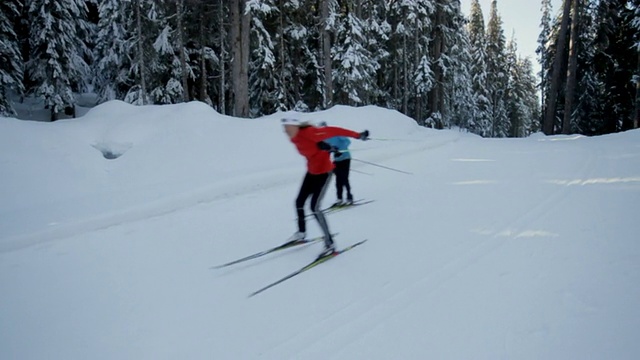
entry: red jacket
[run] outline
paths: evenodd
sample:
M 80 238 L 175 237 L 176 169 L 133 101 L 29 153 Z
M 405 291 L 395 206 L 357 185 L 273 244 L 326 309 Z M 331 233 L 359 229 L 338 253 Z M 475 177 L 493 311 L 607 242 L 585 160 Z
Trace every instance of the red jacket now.
M 301 127 L 298 133 L 291 140 L 296 147 L 299 153 L 307 159 L 307 169 L 309 173 L 314 175 L 327 173 L 332 171 L 334 166 L 330 159 L 330 152 L 321 150 L 317 147 L 317 143 L 326 139 L 336 136 L 346 136 L 358 139 L 360 134 L 354 131 L 338 127 L 332 127 L 328 126 L 319 128 L 310 126 L 308 127 Z

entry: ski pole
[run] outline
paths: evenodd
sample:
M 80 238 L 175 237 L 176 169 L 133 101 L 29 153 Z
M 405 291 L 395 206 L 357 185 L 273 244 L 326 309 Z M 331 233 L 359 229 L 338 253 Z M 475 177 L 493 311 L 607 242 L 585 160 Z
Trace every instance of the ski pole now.
M 372 176 L 373 174 L 357 170 L 358 169 L 351 169 L 349 170 L 357 173 L 358 173 L 367 175 Z
M 420 142 L 423 140 L 413 139 L 403 139 L 385 138 L 369 138 L 369 140 L 378 141 L 393 141 L 416 142 Z
M 352 160 L 375 166 L 389 170 L 393 171 L 410 175 L 414 175 L 412 173 L 388 167 L 370 162 L 353 158 L 352 159 Z

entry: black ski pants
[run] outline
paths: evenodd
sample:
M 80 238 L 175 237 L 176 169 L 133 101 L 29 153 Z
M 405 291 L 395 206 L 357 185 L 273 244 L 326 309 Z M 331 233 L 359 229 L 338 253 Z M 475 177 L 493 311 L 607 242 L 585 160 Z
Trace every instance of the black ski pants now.
M 331 173 L 319 174 L 315 175 L 307 172 L 304 178 L 295 203 L 298 217 L 298 230 L 301 232 L 306 232 L 306 226 L 304 206 L 308 198 L 311 197 L 311 202 L 310 207 L 313 215 L 317 221 L 324 235 L 326 245 L 332 244 L 333 242 L 326 219 L 320 207 L 320 203 L 329 184 L 330 183 Z
M 347 199 L 353 199 L 350 186 L 349 179 L 350 165 L 351 159 L 347 159 L 335 162 L 335 167 L 334 172 L 336 176 L 336 183 L 337 199 L 343 200 L 343 190 L 346 189 Z

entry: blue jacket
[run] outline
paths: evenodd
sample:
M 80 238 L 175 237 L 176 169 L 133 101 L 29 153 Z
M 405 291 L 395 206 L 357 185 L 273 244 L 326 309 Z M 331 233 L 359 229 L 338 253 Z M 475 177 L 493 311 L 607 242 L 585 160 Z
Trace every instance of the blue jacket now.
M 341 161 L 346 160 L 351 158 L 350 151 L 349 153 L 348 148 L 351 142 L 347 137 L 341 136 L 337 136 L 325 140 L 325 142 L 341 151 L 341 156 L 334 157 L 334 161 Z

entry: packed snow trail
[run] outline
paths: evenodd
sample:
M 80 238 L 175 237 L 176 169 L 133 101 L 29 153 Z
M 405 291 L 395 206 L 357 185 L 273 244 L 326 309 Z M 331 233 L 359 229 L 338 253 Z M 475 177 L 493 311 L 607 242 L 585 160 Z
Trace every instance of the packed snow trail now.
M 306 359 L 403 358 L 543 359 L 592 358 L 633 359 L 640 349 L 635 335 L 640 331 L 639 287 L 640 271 L 636 218 L 640 205 L 640 131 L 591 138 L 535 135 L 525 139 L 484 139 L 459 132 L 422 129 L 398 113 L 373 107 L 359 108 L 337 107 L 328 112 L 299 115 L 357 129 L 370 128 L 372 136 L 395 140 L 366 142 L 353 147 L 353 156 L 413 173 L 409 175 L 363 165 L 355 167 L 371 175 L 352 172 L 351 181 L 355 198 L 372 198 L 375 202 L 331 215 L 329 220 L 339 248 L 367 237 L 367 244 L 248 300 L 245 295 L 312 261 L 323 247 L 319 243 L 218 270 L 209 267 L 283 242 L 295 229 L 293 202 L 305 167 L 276 124 L 280 114 L 256 120 L 229 119 L 198 105 L 137 108 L 115 102 L 91 111 L 85 119 L 33 126 L 6 119 L 0 120 L 0 172 L 5 175 L 0 208 L 2 229 L 0 244 L 14 243 L 0 254 L 0 359 L 173 359 L 302 358 Z M 118 160 L 107 160 L 91 145 L 98 140 L 133 144 Z M 48 240 L 43 226 L 60 213 L 72 228 Z M 320 235 L 317 225 L 309 221 L 309 236 Z M 107 218 L 103 223 L 83 223 L 97 215 Z M 328 191 L 325 204 L 333 203 L 333 188 Z M 39 211 L 31 225 L 29 211 Z M 10 139 L 24 138 L 25 145 Z

